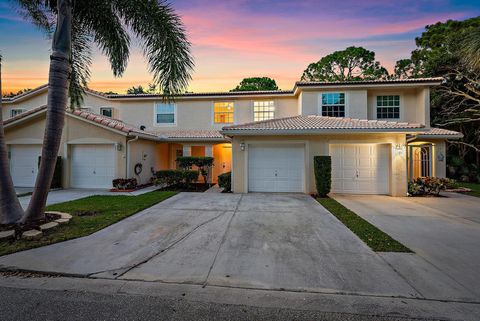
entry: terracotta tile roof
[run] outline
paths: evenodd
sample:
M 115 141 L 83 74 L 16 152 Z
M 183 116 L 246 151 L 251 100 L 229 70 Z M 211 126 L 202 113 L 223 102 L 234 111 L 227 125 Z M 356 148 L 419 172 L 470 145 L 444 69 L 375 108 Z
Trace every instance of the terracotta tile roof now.
M 377 131 L 394 130 L 403 130 L 424 128 L 423 124 L 413 123 L 406 123 L 389 121 L 367 120 L 363 120 L 348 118 L 330 117 L 310 115 L 308 116 L 297 116 L 243 124 L 223 127 L 223 132 L 227 134 L 232 131 L 254 131 L 258 132 L 267 131 L 303 131 L 342 130 L 362 130 L 366 131 L 371 130 Z
M 226 92 L 208 92 L 186 93 L 175 95 L 175 97 L 187 98 L 190 97 L 198 97 L 221 96 L 246 96 L 265 95 L 269 96 L 270 95 L 293 95 L 293 90 L 269 90 L 265 91 L 248 91 Z M 116 98 L 146 98 L 150 97 L 157 98 L 162 98 L 163 96 L 159 94 L 116 94 L 114 95 L 106 95 L 106 97 L 115 99 Z
M 416 134 L 418 135 L 425 136 L 450 136 L 463 137 L 463 135 L 462 133 L 450 130 L 443 129 L 441 128 L 430 128 L 430 130 L 424 132 L 420 132 Z
M 9 118 L 3 121 L 3 124 L 6 125 L 36 113 L 42 111 L 42 110 L 46 110 L 47 106 L 39 106 L 41 107 L 34 108 L 32 109 L 17 115 L 14 117 Z
M 175 130 L 173 131 L 159 132 L 158 135 L 165 138 L 170 139 L 218 139 L 222 140 L 226 138 L 217 130 Z
M 294 84 L 298 87 L 319 86 L 325 86 L 348 85 L 352 85 L 389 84 L 421 83 L 442 82 L 444 79 L 440 77 L 432 77 L 430 78 L 418 78 L 400 79 L 378 80 L 370 80 L 348 81 L 312 81 L 314 82 L 306 81 L 299 81 Z
M 124 132 L 128 134 L 132 133 L 154 137 L 158 137 L 155 133 L 151 133 L 146 131 L 144 131 L 134 125 L 130 125 L 119 120 L 108 117 L 90 112 L 87 112 L 79 110 L 73 110 L 72 114 L 101 125 L 115 129 Z

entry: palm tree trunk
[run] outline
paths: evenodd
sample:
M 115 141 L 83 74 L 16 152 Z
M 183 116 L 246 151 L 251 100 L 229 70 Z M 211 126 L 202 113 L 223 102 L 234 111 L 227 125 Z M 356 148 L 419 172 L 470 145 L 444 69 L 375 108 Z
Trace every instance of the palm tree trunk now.
M 3 122 L 2 93 L 1 66 L 1 55 L 0 58 L 0 180 L 0 224 L 11 224 L 16 222 L 23 216 L 23 210 L 16 195 L 16 193 L 10 171 L 9 165 L 8 152 L 6 144 Z
M 46 122 L 41 160 L 37 178 L 31 200 L 28 208 L 21 222 L 39 220 L 44 218 L 44 214 L 47 198 L 53 177 L 58 153 L 61 141 L 65 118 L 65 114 L 68 102 L 68 91 L 70 82 L 71 68 L 72 10 L 72 0 L 57 0 L 57 8 L 58 8 L 56 28 L 52 43 L 52 51 L 49 74 L 49 84 L 48 89 Z

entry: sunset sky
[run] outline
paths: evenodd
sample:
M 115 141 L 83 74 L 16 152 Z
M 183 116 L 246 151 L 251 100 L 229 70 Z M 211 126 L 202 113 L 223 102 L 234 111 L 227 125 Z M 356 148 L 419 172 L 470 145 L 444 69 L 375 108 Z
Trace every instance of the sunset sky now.
M 461 20 L 480 15 L 479 0 L 462 1 L 450 0 L 304 0 L 289 1 L 281 0 L 183 0 L 170 2 L 182 17 L 191 42 L 196 65 L 189 91 L 231 90 L 246 76 L 266 76 L 274 78 L 281 89 L 291 89 L 309 63 L 317 61 L 323 56 L 336 50 L 340 50 L 352 45 L 361 46 L 376 52 L 378 60 L 391 72 L 396 60 L 407 57 L 415 47 L 414 38 L 420 35 L 425 25 L 450 19 Z M 0 50 L 3 56 L 3 80 L 4 92 L 39 86 L 47 82 L 50 43 L 42 33 L 18 15 L 13 1 L 0 0 Z M 147 85 L 151 80 L 141 49 L 133 46 L 127 71 L 122 78 L 114 78 L 106 60 L 97 49 L 92 70 L 91 88 L 102 91 L 115 91 L 121 93 L 133 85 Z

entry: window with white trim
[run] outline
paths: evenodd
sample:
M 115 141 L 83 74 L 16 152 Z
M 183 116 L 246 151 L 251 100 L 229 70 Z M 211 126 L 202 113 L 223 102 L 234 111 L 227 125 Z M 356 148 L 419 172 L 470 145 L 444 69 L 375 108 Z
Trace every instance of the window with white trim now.
M 217 124 L 229 124 L 234 123 L 234 103 L 232 102 L 215 102 L 214 105 L 214 123 Z
M 322 116 L 337 117 L 345 117 L 345 93 L 322 93 L 322 101 L 321 99 L 322 104 L 321 108 Z
M 254 121 L 261 121 L 273 119 L 274 117 L 275 110 L 274 101 L 254 101 Z
M 384 96 L 377 96 L 377 119 L 400 119 L 400 95 L 386 95 Z
M 11 109 L 10 114 L 11 117 L 14 117 L 21 114 L 25 112 L 25 110 L 23 109 Z
M 100 110 L 100 114 L 104 116 L 112 118 L 113 116 L 113 108 L 109 107 L 101 107 Z
M 165 124 L 168 125 L 174 125 L 176 122 L 176 105 L 172 103 L 156 103 L 155 106 L 155 123 L 159 125 Z

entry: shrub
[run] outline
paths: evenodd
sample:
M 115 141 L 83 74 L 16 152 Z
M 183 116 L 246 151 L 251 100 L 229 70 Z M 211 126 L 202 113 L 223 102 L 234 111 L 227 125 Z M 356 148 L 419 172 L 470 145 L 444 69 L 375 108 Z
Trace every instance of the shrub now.
M 314 156 L 314 170 L 316 185 L 317 194 L 321 197 L 325 197 L 330 192 L 331 188 L 331 156 Z
M 198 171 L 192 170 L 162 170 L 155 173 L 156 179 L 155 184 L 159 185 L 160 184 L 169 186 L 173 185 L 184 184 L 189 185 L 197 181 L 199 175 Z
M 178 157 L 176 160 L 179 167 L 185 170 L 190 169 L 194 166 L 198 167 L 199 170 L 204 179 L 204 182 L 207 183 L 207 179 L 210 169 L 213 165 L 214 159 L 213 157 L 203 157 L 181 156 L 183 157 Z
M 117 178 L 118 179 L 114 179 L 112 182 L 113 187 L 119 190 L 127 190 L 136 189 L 138 184 L 136 178 L 125 179 L 121 178 Z
M 231 192 L 231 172 L 227 172 L 218 176 L 218 183 L 220 187 L 224 188 L 224 191 L 227 192 Z
M 169 186 L 171 185 L 175 185 L 181 183 L 183 180 L 183 171 L 177 170 L 160 170 L 155 173 L 156 179 L 157 177 L 155 184 L 159 185 L 160 184 Z
M 186 185 L 189 185 L 198 181 L 199 172 L 194 170 L 187 170 L 183 171 L 183 178 Z
M 416 196 L 431 195 L 438 196 L 441 190 L 446 190 L 447 186 L 452 185 L 452 180 L 447 178 L 427 177 L 420 177 L 408 183 L 408 194 Z

